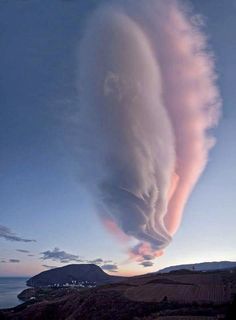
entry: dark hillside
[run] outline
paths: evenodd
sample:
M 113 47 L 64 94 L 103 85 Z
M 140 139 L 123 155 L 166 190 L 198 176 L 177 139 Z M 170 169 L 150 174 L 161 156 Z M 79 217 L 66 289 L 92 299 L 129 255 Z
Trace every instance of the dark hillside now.
M 55 285 L 61 286 L 66 284 L 70 284 L 74 283 L 75 284 L 84 283 L 88 285 L 98 285 L 116 282 L 122 280 L 122 277 L 114 276 L 109 275 L 102 270 L 101 268 L 96 265 L 92 264 L 71 264 L 73 265 L 68 265 L 64 267 L 57 268 L 45 271 L 31 278 L 27 281 L 27 285 L 35 287 L 50 286 L 57 286 Z

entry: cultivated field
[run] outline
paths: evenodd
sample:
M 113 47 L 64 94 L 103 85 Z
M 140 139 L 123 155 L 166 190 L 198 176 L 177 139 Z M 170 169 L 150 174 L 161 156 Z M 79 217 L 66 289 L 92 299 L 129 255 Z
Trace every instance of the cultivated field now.
M 125 294 L 129 299 L 137 301 L 154 302 L 159 302 L 164 300 L 188 303 L 198 302 L 201 303 L 213 303 L 220 304 L 230 302 L 233 296 L 236 292 L 236 272 L 223 271 L 221 272 L 191 272 L 186 274 L 182 274 L 177 272 L 146 277 L 141 278 L 137 278 L 129 282 L 129 286 L 125 289 Z

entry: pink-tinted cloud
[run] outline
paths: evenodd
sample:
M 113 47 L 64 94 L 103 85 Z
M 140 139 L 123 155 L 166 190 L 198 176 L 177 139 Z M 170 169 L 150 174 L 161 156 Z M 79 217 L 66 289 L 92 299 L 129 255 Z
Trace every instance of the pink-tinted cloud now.
M 152 39 L 155 46 L 162 74 L 163 84 L 163 93 L 165 104 L 169 114 L 175 136 L 176 166 L 174 177 L 179 177 L 177 182 L 174 178 L 174 190 L 168 204 L 168 209 L 165 218 L 165 224 L 170 234 L 174 234 L 178 228 L 180 223 L 184 207 L 189 196 L 200 175 L 204 169 L 207 163 L 209 151 L 214 144 L 214 138 L 209 134 L 208 130 L 216 125 L 219 117 L 220 101 L 218 89 L 215 84 L 216 76 L 214 69 L 214 58 L 207 48 L 207 40 L 199 25 L 194 24 L 185 7 L 174 1 L 167 1 L 166 5 L 161 8 L 165 14 L 160 15 L 156 23 L 158 31 Z
M 88 22 L 86 31 L 79 50 L 79 77 L 80 112 L 78 118 L 74 117 L 73 124 L 78 132 L 76 149 L 83 179 L 89 191 L 93 196 L 99 212 L 105 213 L 103 220 L 107 228 L 124 241 L 124 234 L 139 240 L 139 244 L 130 250 L 130 255 L 140 261 L 150 261 L 161 254 L 179 227 L 186 202 L 199 177 L 207 163 L 209 151 L 215 143 L 208 130 L 217 124 L 220 106 L 220 98 L 215 82 L 214 59 L 207 47 L 207 40 L 202 30 L 202 25 L 182 3 L 174 0 L 154 0 L 126 1 L 118 0 L 100 7 L 92 16 Z
M 151 244 L 146 242 L 143 242 L 138 244 L 129 250 L 129 257 L 131 260 L 140 261 L 138 262 L 147 261 L 154 260 L 154 259 L 163 255 L 163 250 L 155 250 L 153 249 Z
M 130 240 L 130 237 L 125 234 L 117 225 L 114 221 L 106 217 L 102 217 L 102 220 L 103 224 L 108 231 L 121 241 L 124 242 L 126 242 Z

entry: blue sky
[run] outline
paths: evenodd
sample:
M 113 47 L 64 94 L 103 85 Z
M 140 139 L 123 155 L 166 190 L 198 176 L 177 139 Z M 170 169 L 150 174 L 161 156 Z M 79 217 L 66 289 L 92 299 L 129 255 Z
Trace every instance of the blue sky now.
M 42 264 L 62 266 L 59 261 L 40 260 L 41 253 L 56 247 L 68 253 L 80 256 L 84 261 L 99 258 L 117 263 L 121 274 L 150 272 L 169 265 L 214 260 L 236 260 L 235 246 L 236 240 L 235 226 L 236 222 L 235 206 L 236 168 L 236 107 L 235 73 L 236 59 L 235 19 L 236 7 L 234 0 L 221 1 L 217 0 L 191 0 L 195 10 L 206 17 L 206 32 L 215 55 L 221 93 L 223 100 L 223 114 L 219 125 L 215 132 L 217 144 L 211 152 L 208 165 L 186 206 L 181 227 L 163 256 L 157 260 L 152 268 L 144 269 L 136 263 L 127 264 L 126 245 L 113 237 L 103 226 L 91 205 L 91 201 L 80 185 L 73 156 L 66 143 L 67 139 L 62 119 L 65 106 L 70 107 L 76 96 L 76 70 L 78 45 L 87 15 L 98 1 L 51 1 L 46 5 L 41 1 L 12 1 L 0 2 L 1 59 L 1 83 L 0 87 L 1 109 L 0 143 L 1 147 L 0 168 L 0 223 L 22 238 L 35 239 L 36 242 L 10 241 L 0 237 L 0 261 L 0 275 L 30 275 L 43 270 Z M 31 256 L 15 249 L 22 249 L 30 251 Z M 10 263 L 9 259 L 20 259 L 19 263 Z

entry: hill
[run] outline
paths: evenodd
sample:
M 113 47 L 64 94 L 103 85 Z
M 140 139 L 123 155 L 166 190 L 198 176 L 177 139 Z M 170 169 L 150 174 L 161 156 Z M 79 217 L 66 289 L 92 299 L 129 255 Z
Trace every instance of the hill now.
M 87 287 L 100 285 L 109 283 L 113 283 L 121 280 L 124 278 L 117 276 L 111 276 L 104 272 L 101 268 L 96 265 L 92 264 L 72 264 L 66 266 L 45 271 L 31 278 L 27 281 L 27 285 L 33 287 L 58 286 L 62 286 L 68 284 L 72 284 L 79 285 Z
M 206 271 L 223 270 L 236 268 L 236 262 L 228 261 L 222 261 L 218 262 L 205 262 L 201 263 L 189 264 L 178 265 L 167 267 L 158 271 L 158 273 L 167 273 L 172 271 L 183 270 L 189 270 L 202 271 Z
M 160 319 L 164 320 L 171 319 L 192 320 L 213 319 L 234 319 L 235 305 L 234 296 L 236 292 L 236 271 L 225 270 L 223 271 L 207 272 L 191 271 L 162 274 L 149 274 L 142 276 L 128 278 L 118 283 L 108 284 L 94 288 L 81 289 L 71 288 L 41 288 L 33 290 L 40 290 L 33 299 L 17 307 L 11 309 L 0 311 L 0 319 L 8 320 L 37 320 L 50 319 L 54 320 L 77 319 L 89 320 L 93 319 L 100 320 L 153 320 Z

